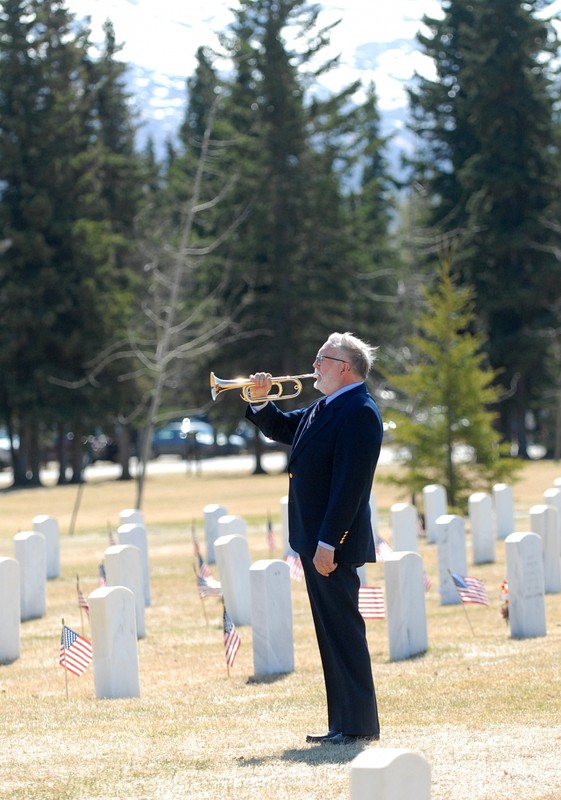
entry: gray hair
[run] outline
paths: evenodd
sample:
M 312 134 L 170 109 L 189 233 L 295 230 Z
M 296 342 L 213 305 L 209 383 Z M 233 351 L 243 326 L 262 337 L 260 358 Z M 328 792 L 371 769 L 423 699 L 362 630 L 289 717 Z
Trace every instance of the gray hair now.
M 378 348 L 370 345 L 349 332 L 342 333 L 334 332 L 329 336 L 327 341 L 333 346 L 342 352 L 347 358 L 354 372 L 364 380 L 366 379 L 375 360 Z

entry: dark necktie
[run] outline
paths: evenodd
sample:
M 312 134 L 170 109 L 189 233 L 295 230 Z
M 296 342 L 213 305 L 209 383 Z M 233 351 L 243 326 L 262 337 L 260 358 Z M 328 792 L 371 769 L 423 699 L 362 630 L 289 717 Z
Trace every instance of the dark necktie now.
M 321 398 L 316 404 L 313 408 L 309 416 L 305 426 L 304 431 L 308 429 L 318 414 L 322 411 L 326 404 L 326 398 Z
M 326 398 L 321 398 L 312 409 L 309 416 L 304 424 L 301 429 L 297 437 L 293 443 L 293 448 L 298 443 L 303 435 L 308 429 L 318 414 L 325 406 L 326 402 Z

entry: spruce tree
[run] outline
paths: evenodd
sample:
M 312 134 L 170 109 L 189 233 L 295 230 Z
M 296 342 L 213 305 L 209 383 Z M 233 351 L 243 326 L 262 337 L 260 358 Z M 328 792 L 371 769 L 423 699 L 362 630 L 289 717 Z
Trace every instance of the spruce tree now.
M 514 476 L 516 462 L 505 456 L 495 424 L 497 417 L 496 408 L 501 396 L 496 373 L 488 366 L 484 350 L 486 342 L 483 333 L 477 332 L 473 292 L 465 285 L 459 286 L 452 276 L 449 259 L 443 257 L 435 285 L 424 290 L 425 308 L 418 321 L 418 333 L 409 338 L 408 343 L 412 357 L 403 374 L 389 373 L 386 377 L 400 399 L 399 409 L 386 410 L 385 417 L 397 423 L 391 438 L 404 468 L 391 481 L 416 495 L 425 485 L 436 483 L 445 485 L 450 506 L 464 513 L 469 494 L 476 491 L 489 491 L 494 483 Z
M 431 202 L 432 224 L 438 226 L 441 235 L 460 238 L 457 265 L 460 275 L 476 292 L 478 317 L 488 337 L 488 354 L 493 367 L 500 370 L 506 397 L 500 408 L 499 426 L 504 438 L 517 446 L 520 456 L 527 456 L 525 421 L 528 410 L 540 405 L 545 373 L 534 368 L 545 360 L 548 340 L 539 333 L 553 321 L 551 298 L 561 293 L 561 273 L 558 256 L 560 244 L 556 215 L 559 175 L 559 153 L 555 104 L 555 67 L 553 61 L 559 46 L 551 25 L 537 16 L 549 3 L 499 0 L 491 5 L 482 1 L 449 0 L 443 20 L 424 19 L 431 33 L 419 38 L 426 54 L 434 60 L 438 80 L 421 79 L 412 94 L 413 126 L 420 139 L 416 178 L 423 183 Z
M 357 135 L 356 163 L 360 178 L 358 187 L 350 192 L 346 200 L 352 232 L 355 269 L 354 291 L 349 303 L 349 317 L 369 341 L 384 348 L 402 339 L 406 329 L 406 320 L 402 313 L 396 313 L 403 276 L 403 265 L 391 232 L 395 210 L 396 183 L 391 178 L 386 156 L 386 151 L 389 139 L 381 134 L 381 117 L 378 107 L 376 89 L 372 84 L 368 89 L 365 100 L 359 108 L 355 130 Z
M 83 436 L 92 429 L 99 416 L 101 393 L 86 380 L 90 360 L 112 339 L 125 311 L 128 278 L 123 256 L 132 218 L 130 191 L 126 203 L 113 181 L 117 163 L 105 133 L 117 120 L 115 104 L 104 110 L 100 88 L 101 76 L 92 63 L 88 29 L 78 25 L 60 0 L 8 0 L 0 17 L 0 171 L 0 224 L 3 238 L 9 243 L 0 256 L 0 311 L 4 322 L 0 362 L 3 370 L 2 413 L 10 428 L 19 433 L 21 444 L 14 467 L 15 483 L 39 483 L 41 437 L 50 437 L 53 428 L 72 431 L 74 480 L 81 480 Z M 71 392 L 62 385 L 82 382 L 78 390 Z
M 334 62 L 327 60 L 317 68 L 323 48 L 329 40 L 330 28 L 320 28 L 320 6 L 296 0 L 242 2 L 235 12 L 235 21 L 222 40 L 234 64 L 235 76 L 226 88 L 226 114 L 236 133 L 240 178 L 238 196 L 251 205 L 251 212 L 232 240 L 232 264 L 247 302 L 241 321 L 246 331 L 254 333 L 246 348 L 224 353 L 224 359 L 233 357 L 247 368 L 249 356 L 252 364 L 284 375 L 308 370 L 316 348 L 330 331 L 353 324 L 356 265 L 353 234 L 343 188 L 356 162 L 346 155 L 353 152 L 358 111 L 352 101 L 357 84 L 344 88 L 340 93 L 321 96 L 312 90 L 321 73 L 334 66 Z

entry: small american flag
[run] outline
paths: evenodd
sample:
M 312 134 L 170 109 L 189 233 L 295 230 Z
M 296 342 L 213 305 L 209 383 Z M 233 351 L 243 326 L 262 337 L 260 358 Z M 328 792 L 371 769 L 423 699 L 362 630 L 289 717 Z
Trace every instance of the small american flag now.
M 77 676 L 81 676 L 85 671 L 91 662 L 93 657 L 92 645 L 88 640 L 71 630 L 65 625 L 62 630 L 60 646 L 59 664 Z
M 197 540 L 193 537 L 193 543 L 195 554 L 198 564 L 198 573 L 201 577 L 206 578 L 212 578 L 212 574 L 210 569 L 208 565 L 203 558 L 201 554 L 199 546 Z
M 79 608 L 84 609 L 87 615 L 89 616 L 89 605 L 86 598 L 85 597 L 81 590 L 78 590 L 78 602 Z
M 275 539 L 272 521 L 270 514 L 269 516 L 268 514 L 266 535 L 268 548 L 270 553 L 273 553 L 275 549 Z
M 462 576 L 452 573 L 453 580 L 458 593 L 463 603 L 481 604 L 489 606 L 490 604 L 485 588 L 481 580 L 468 576 Z
M 113 546 L 117 544 L 117 542 L 112 528 L 109 522 L 107 524 L 108 535 L 110 546 Z
M 224 610 L 223 617 L 224 643 L 226 660 L 227 666 L 233 666 L 236 655 L 241 645 L 241 641 L 234 624 L 225 607 Z
M 376 557 L 378 561 L 383 562 L 387 556 L 393 552 L 391 546 L 382 538 L 377 536 L 375 539 L 375 547 Z
M 382 587 L 372 586 L 361 586 L 359 589 L 358 608 L 360 613 L 364 619 L 385 619 L 385 614 L 384 594 Z
M 293 580 L 300 581 L 303 579 L 304 575 L 303 569 L 300 557 L 296 552 L 292 552 L 287 555 L 285 560 L 289 567 L 289 572 L 290 576 Z
M 102 587 L 107 585 L 107 583 L 105 567 L 103 562 L 102 561 L 99 565 L 99 586 Z
M 78 598 L 78 605 L 80 609 L 85 611 L 89 618 L 89 605 L 87 601 L 80 588 L 79 576 L 77 574 L 76 579 L 76 587 Z
M 199 574 L 197 576 L 197 582 L 199 593 L 201 597 L 214 596 L 222 596 L 221 583 L 212 577 L 205 577 Z

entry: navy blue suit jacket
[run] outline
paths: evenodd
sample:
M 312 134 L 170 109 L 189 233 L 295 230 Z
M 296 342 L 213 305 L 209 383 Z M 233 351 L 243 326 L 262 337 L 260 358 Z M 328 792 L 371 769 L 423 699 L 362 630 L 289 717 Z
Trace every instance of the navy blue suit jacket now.
M 337 397 L 326 405 L 307 430 L 303 430 L 315 403 L 307 408 L 283 413 L 273 402 L 256 412 L 249 407 L 245 415 L 270 438 L 292 446 L 288 461 L 289 483 L 289 539 L 291 547 L 300 554 L 313 557 L 319 540 L 335 547 L 335 559 L 338 563 L 357 564 L 376 560 L 371 523 L 370 498 L 374 474 L 382 443 L 382 420 L 376 404 L 363 383 Z

